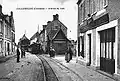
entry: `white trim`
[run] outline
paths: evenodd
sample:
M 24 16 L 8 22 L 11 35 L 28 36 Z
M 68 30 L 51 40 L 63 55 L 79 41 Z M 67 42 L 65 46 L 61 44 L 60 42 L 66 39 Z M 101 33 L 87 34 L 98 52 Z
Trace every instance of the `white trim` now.
M 97 32 L 107 29 L 115 27 L 115 49 L 119 48 L 118 47 L 118 39 L 117 41 L 118 37 L 118 19 L 116 20 L 114 20 L 109 23 L 96 28 L 97 30 Z M 114 54 L 115 58 L 114 57 L 115 61 L 115 74 L 117 74 L 117 54 L 118 50 L 115 50 Z M 98 51 L 97 49 L 96 51 L 100 52 L 100 50 Z M 96 43 L 97 43 L 97 42 L 96 41 Z M 98 47 L 98 46 L 97 45 L 97 47 Z M 97 52 L 96 53 L 97 55 Z
M 114 20 L 107 24 L 100 26 L 96 28 L 97 31 L 101 31 L 107 29 L 114 27 L 118 25 L 118 19 L 116 20 Z
M 98 11 L 95 16 L 98 16 L 103 13 L 106 12 L 106 9 L 101 9 L 103 10 Z
M 92 30 L 89 30 L 85 33 L 87 34 L 91 34 L 92 32 Z
M 115 53 L 115 74 L 117 74 L 117 61 L 118 57 L 117 59 L 118 47 L 118 26 L 116 26 L 115 29 L 115 50 L 116 48 Z
M 91 34 L 91 65 L 93 65 L 93 50 L 92 52 L 93 48 L 92 50 L 93 46 L 92 48 L 93 44 L 93 37 L 92 30 L 90 30 L 86 32 L 86 49 L 85 47 L 86 53 L 86 62 L 89 63 L 90 62 L 89 57 L 89 43 L 90 39 L 89 41 L 89 36 L 87 35 Z
M 96 31 L 96 66 L 100 66 L 100 33 L 99 35 L 98 31 Z

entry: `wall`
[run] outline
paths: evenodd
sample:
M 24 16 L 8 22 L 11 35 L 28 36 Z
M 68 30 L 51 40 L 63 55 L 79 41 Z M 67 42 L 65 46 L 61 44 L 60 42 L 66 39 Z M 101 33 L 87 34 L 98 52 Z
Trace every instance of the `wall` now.
M 107 8 L 106 7 L 107 11 L 108 13 L 109 11 L 109 15 L 110 21 L 120 18 L 120 1 L 118 0 L 108 0 L 108 4 L 109 4 Z

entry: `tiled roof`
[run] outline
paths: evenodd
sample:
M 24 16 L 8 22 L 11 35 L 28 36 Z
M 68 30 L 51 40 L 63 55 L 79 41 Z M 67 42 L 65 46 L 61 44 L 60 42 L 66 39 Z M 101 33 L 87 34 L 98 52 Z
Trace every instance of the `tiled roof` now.
M 63 29 L 59 29 L 52 39 L 53 40 L 56 38 L 59 33 L 61 33 L 64 38 L 69 41 L 69 39 L 67 38 L 62 30 Z
M 39 32 L 37 32 L 29 39 L 32 40 L 35 38 L 39 36 Z
M 21 39 L 20 37 L 20 41 L 23 40 L 27 40 L 25 39 L 29 40 L 25 35 L 25 33 Z
M 54 39 L 53 38 L 56 34 L 58 30 L 51 30 L 48 34 L 50 40 Z

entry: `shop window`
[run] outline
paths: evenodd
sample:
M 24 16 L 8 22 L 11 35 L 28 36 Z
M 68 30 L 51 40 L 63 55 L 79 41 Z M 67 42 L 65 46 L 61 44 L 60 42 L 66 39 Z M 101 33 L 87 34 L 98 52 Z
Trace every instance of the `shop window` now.
M 100 40 L 101 44 L 100 42 L 101 48 L 101 57 L 110 59 L 114 59 L 114 52 L 115 38 L 115 30 L 116 29 L 113 28 L 105 30 L 100 33 Z

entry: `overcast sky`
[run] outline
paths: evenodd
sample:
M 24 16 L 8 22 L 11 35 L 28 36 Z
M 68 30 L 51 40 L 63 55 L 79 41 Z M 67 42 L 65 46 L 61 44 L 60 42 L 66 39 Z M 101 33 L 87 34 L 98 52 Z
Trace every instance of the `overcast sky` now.
M 26 35 L 29 39 L 36 31 L 37 33 L 38 27 L 39 24 L 39 30 L 42 30 L 42 25 L 46 25 L 47 23 L 47 21 L 52 21 L 53 19 L 53 15 L 58 14 L 59 14 L 59 19 L 66 27 L 67 25 L 68 31 L 68 38 L 70 38 L 76 40 L 77 38 L 77 4 L 76 4 L 78 0 L 4 0 L 2 1 L 0 0 L 0 3 L 2 3 L 3 9 L 3 13 L 6 14 L 10 15 L 10 11 L 13 11 L 14 18 L 15 24 L 15 28 L 16 42 L 18 42 L 18 40 L 22 37 L 25 32 L 26 29 Z M 57 9 L 52 9 L 52 10 L 48 8 L 59 8 Z M 24 9 L 22 8 L 30 8 L 28 9 Z M 38 8 L 36 9 L 33 8 Z

